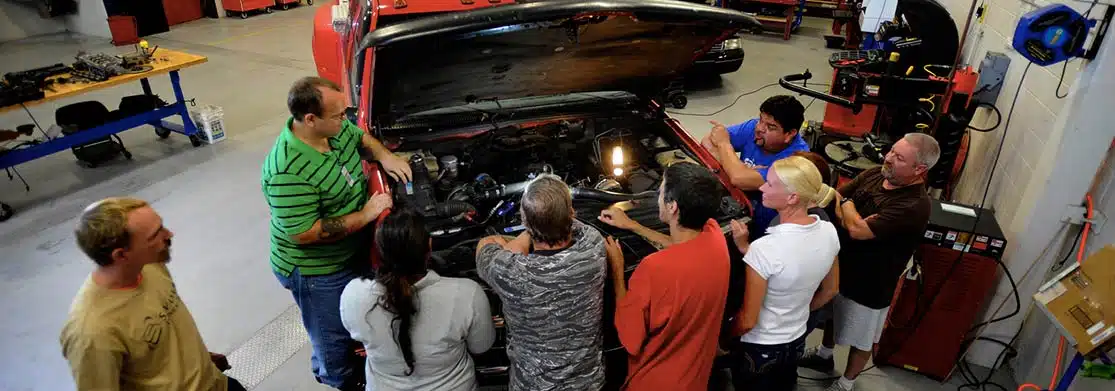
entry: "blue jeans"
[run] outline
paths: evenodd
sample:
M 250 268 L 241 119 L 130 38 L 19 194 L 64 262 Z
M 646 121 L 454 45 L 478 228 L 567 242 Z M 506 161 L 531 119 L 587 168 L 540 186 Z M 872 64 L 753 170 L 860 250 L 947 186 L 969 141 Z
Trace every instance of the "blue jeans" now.
M 798 362 L 804 351 L 805 335 L 792 342 L 775 345 L 764 345 L 739 342 L 730 350 L 734 360 L 731 370 L 733 386 L 735 391 L 790 391 L 795 388 L 797 381 L 797 372 Z
M 340 315 L 340 297 L 348 282 L 358 277 L 358 273 L 348 270 L 326 275 L 314 276 L 302 276 L 296 267 L 288 278 L 275 271 L 275 274 L 282 286 L 291 292 L 301 312 L 303 324 L 309 335 L 313 350 L 311 362 L 313 372 L 318 382 L 334 388 L 343 389 L 350 389 L 364 380 L 363 359 L 355 354 L 355 347 L 361 346 L 352 339 L 343 325 Z

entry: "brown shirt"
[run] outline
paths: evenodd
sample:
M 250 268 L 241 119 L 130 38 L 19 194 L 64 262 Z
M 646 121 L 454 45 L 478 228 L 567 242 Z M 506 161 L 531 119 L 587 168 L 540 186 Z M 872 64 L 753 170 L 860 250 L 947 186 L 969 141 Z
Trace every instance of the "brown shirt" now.
M 60 337 L 63 355 L 68 361 L 78 390 L 135 390 L 226 391 L 228 381 L 212 361 L 191 315 L 179 296 L 165 264 L 150 264 L 143 268 L 139 285 L 132 289 L 110 289 L 99 286 L 89 277 L 78 293 Z
M 837 225 L 841 241 L 840 262 L 840 294 L 868 308 L 881 309 L 889 306 L 899 279 L 922 236 L 928 221 L 931 209 L 931 202 L 923 183 L 895 189 L 884 189 L 881 168 L 877 167 L 865 171 L 839 189 L 840 194 L 854 202 L 858 213 L 864 218 L 875 237 L 868 240 L 854 240 L 842 226 Z

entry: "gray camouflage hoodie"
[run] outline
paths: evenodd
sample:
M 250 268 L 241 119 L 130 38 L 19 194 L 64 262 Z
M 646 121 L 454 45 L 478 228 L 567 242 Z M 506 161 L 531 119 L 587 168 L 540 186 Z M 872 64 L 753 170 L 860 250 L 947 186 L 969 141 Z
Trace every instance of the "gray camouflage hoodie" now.
M 573 245 L 554 255 L 514 254 L 495 244 L 489 244 L 481 249 L 476 260 L 478 274 L 501 297 L 508 334 L 508 353 L 511 363 L 510 391 L 581 390 L 599 390 L 604 384 L 604 368 L 602 358 L 602 335 L 603 289 L 607 273 L 604 242 L 600 232 L 575 220 L 573 227 Z

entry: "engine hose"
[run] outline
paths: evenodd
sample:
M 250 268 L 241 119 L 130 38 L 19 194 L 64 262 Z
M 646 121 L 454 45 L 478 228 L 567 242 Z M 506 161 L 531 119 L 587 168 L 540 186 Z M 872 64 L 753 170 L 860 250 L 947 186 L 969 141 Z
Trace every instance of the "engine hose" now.
M 646 191 L 634 194 L 622 193 L 579 187 L 573 187 L 572 194 L 574 199 L 588 199 L 607 202 L 616 202 L 629 201 L 634 199 L 645 198 L 650 196 L 656 194 L 656 191 Z
M 526 188 L 530 183 L 530 181 L 524 181 L 507 184 L 499 187 L 500 188 L 482 191 L 478 191 L 475 195 L 476 198 L 483 200 L 487 200 L 496 199 L 508 196 L 519 194 L 524 192 Z
M 453 217 L 464 213 L 475 212 L 475 207 L 465 202 L 451 201 L 437 204 L 434 207 L 435 215 L 439 217 Z

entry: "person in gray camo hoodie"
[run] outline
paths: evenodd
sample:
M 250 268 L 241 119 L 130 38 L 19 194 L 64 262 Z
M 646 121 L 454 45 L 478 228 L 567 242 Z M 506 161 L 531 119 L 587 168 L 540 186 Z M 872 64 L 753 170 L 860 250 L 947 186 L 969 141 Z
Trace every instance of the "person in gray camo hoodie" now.
M 600 390 L 605 381 L 602 349 L 603 288 L 608 273 L 603 236 L 594 229 L 574 219 L 570 189 L 560 178 L 552 175 L 541 175 L 528 185 L 521 199 L 521 213 L 526 230 L 510 242 L 499 236 L 486 237 L 478 243 L 476 260 L 478 275 L 501 297 L 508 334 L 508 355 L 511 362 L 510 391 L 585 390 Z

